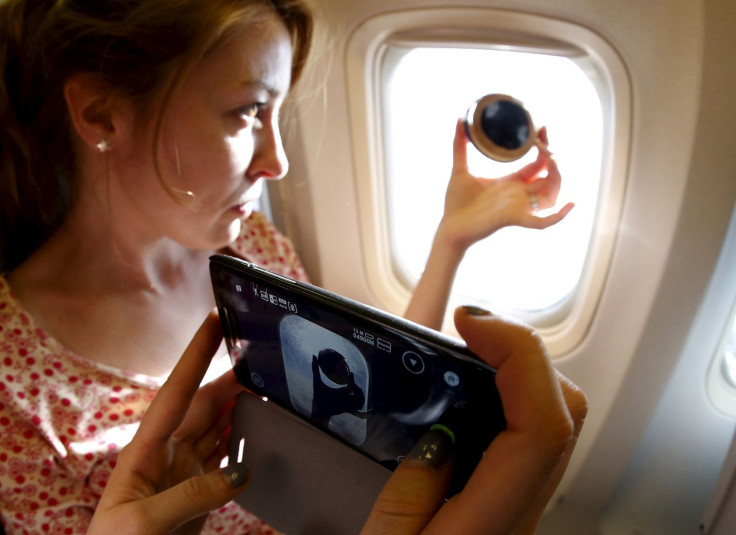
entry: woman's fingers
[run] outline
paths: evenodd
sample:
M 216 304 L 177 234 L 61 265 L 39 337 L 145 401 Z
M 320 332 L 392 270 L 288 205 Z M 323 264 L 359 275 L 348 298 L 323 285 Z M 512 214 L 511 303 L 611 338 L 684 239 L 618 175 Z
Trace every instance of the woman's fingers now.
M 539 130 L 537 134 L 538 139 L 544 146 L 545 148 L 549 145 L 547 128 L 548 127 L 544 126 L 539 129 Z
M 544 207 L 554 206 L 560 190 L 562 179 L 556 161 L 550 158 L 545 163 L 547 174 L 545 177 L 527 181 L 526 191 L 530 194 L 535 194 L 540 196 L 544 196 Z
M 550 157 L 543 162 L 543 166 L 536 175 L 525 179 L 525 190 L 527 194 L 537 196 L 542 207 L 546 208 L 554 205 L 560 190 L 561 184 L 561 176 L 556 161 Z M 539 176 L 544 169 L 547 175 L 543 177 Z
M 570 416 L 566 412 L 563 394 L 557 379 L 557 373 L 552 367 L 545 348 L 540 338 L 531 327 L 521 323 L 511 321 L 471 307 L 460 307 L 455 314 L 455 320 L 458 331 L 472 351 L 496 370 L 496 384 L 502 399 L 508 428 L 545 432 L 555 426 L 551 418 L 568 421 Z
M 418 442 L 406 458 L 397 468 L 382 490 L 361 533 L 365 535 L 389 534 L 396 535 L 419 533 L 432 518 L 443 502 L 449 483 L 452 467 L 451 456 L 452 442 L 448 434 L 439 430 L 430 430 Z
M 217 469 L 222 466 L 223 460 L 228 458 L 229 454 L 229 450 L 232 428 L 230 425 L 223 433 L 220 440 L 212 451 L 209 457 L 204 461 L 203 466 L 205 472 Z
M 134 439 L 118 456 L 116 469 L 112 473 L 87 533 L 108 533 L 111 526 L 118 526 L 121 533 L 135 533 L 166 534 L 186 523 L 187 532 L 200 526 L 203 515 L 233 499 L 242 490 L 249 478 L 249 470 L 241 464 L 210 472 L 217 467 L 224 453 L 232 408 L 233 388 L 223 388 L 235 378 L 225 378 L 200 390 L 199 386 L 222 339 L 217 313 L 213 311 L 204 322 L 149 408 Z M 177 431 L 183 420 L 191 433 Z M 171 438 L 178 432 L 179 438 Z
M 533 210 L 549 208 L 555 205 L 561 186 L 561 177 L 556 163 L 553 159 L 549 159 L 547 168 L 548 172 L 546 177 L 529 182 L 526 186 L 527 195 L 534 200 Z M 545 229 L 558 223 L 564 219 L 574 207 L 574 203 L 567 203 L 561 209 L 554 213 L 542 217 L 535 215 L 533 217 L 526 226 L 538 229 Z
M 563 477 L 568 465 L 588 411 L 588 403 L 587 398 L 581 389 L 558 371 L 557 378 L 563 393 L 564 400 L 573 423 L 573 435 L 563 455 L 548 482 L 544 490 L 537 499 L 530 507 L 527 513 L 514 535 L 535 535 L 539 523 L 549 502 Z
M 190 403 L 222 340 L 222 335 L 216 311 L 212 311 L 202 324 L 169 377 L 156 396 L 143 419 L 136 435 L 135 447 L 145 449 L 150 441 L 167 441 L 181 423 L 187 413 Z
M 231 427 L 235 403 L 234 398 L 213 420 L 209 429 L 199 437 L 192 437 L 193 447 L 198 459 L 207 459 L 213 456 L 219 455 L 220 452 L 226 451 L 226 436 Z M 220 461 L 225 455 L 221 455 L 218 461 L 218 467 Z
M 430 527 L 438 532 L 453 529 L 460 533 L 512 533 L 526 517 L 530 510 L 545 500 L 548 486 L 554 479 L 558 467 L 574 439 L 574 425 L 555 371 L 552 367 L 542 342 L 532 329 L 524 325 L 507 321 L 478 309 L 458 309 L 455 316 L 457 329 L 473 352 L 497 370 L 496 381 L 507 421 L 507 429 L 495 438 L 462 492 L 445 504 L 431 522 Z
M 162 492 L 138 501 L 120 504 L 120 516 L 125 524 L 120 526 L 122 533 L 146 533 L 152 535 L 161 535 L 169 533 L 174 529 L 189 521 L 202 516 L 226 504 L 243 491 L 250 478 L 250 472 L 245 464 L 239 464 L 188 479 Z M 94 518 L 89 533 L 98 533 Z M 115 517 L 116 511 L 113 509 L 107 512 L 108 519 Z M 109 523 L 104 531 L 99 529 L 100 534 L 109 532 Z
M 202 386 L 195 395 L 185 417 L 171 437 L 177 440 L 199 440 L 211 427 L 225 407 L 229 405 L 238 393 L 243 392 L 243 387 L 239 384 L 233 371 L 229 370 L 213 381 Z
M 452 174 L 453 176 L 460 173 L 468 173 L 467 150 L 468 138 L 465 131 L 464 123 L 460 118 L 456 124 L 456 129 L 453 144 L 453 163 Z
M 540 230 L 547 228 L 556 224 L 563 220 L 570 212 L 575 207 L 574 203 L 568 203 L 558 211 L 554 213 L 543 216 L 533 215 L 525 224 L 526 227 Z
M 582 392 L 553 369 L 543 344 L 531 328 L 496 317 L 483 310 L 467 307 L 456 311 L 456 327 L 471 350 L 496 369 L 496 384 L 504 406 L 507 428 L 494 439 L 464 489 L 444 504 L 442 499 L 446 491 L 451 463 L 447 458 L 449 441 L 442 442 L 439 431 L 432 431 L 396 471 L 380 495 L 365 527 L 364 533 L 414 534 L 419 533 L 486 533 L 490 534 L 531 533 L 563 474 L 587 410 L 587 402 Z M 417 462 L 418 452 L 425 452 L 424 462 Z M 434 459 L 435 464 L 427 463 L 427 459 Z
M 517 179 L 525 183 L 534 183 L 541 173 L 548 169 L 549 162 L 551 161 L 551 155 L 546 151 L 540 149 L 536 159 L 509 176 L 511 178 Z

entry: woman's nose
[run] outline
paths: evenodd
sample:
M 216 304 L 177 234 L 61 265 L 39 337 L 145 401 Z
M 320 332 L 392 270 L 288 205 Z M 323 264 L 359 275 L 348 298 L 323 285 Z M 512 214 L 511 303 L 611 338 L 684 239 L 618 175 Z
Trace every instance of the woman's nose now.
M 249 178 L 254 179 L 262 178 L 276 180 L 283 178 L 287 173 L 289 165 L 288 160 L 283 145 L 278 125 L 276 121 L 271 124 L 265 124 L 255 135 L 255 148 L 252 160 L 248 170 Z

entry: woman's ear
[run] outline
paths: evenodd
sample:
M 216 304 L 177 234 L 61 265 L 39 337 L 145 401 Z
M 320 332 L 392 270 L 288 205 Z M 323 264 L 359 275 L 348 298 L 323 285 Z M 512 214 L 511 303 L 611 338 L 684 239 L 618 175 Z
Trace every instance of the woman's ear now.
M 106 149 L 115 146 L 116 137 L 120 135 L 121 125 L 121 119 L 119 107 L 120 102 L 108 84 L 101 80 L 95 75 L 88 73 L 77 73 L 69 78 L 64 85 L 64 96 L 73 128 L 75 132 L 84 145 L 101 151 L 100 142 L 106 143 Z

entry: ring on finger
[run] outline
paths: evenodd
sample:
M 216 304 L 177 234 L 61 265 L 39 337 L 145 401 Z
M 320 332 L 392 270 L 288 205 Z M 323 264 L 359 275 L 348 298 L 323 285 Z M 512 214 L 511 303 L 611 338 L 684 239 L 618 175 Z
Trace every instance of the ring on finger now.
M 529 196 L 529 201 L 532 211 L 537 211 L 539 207 L 539 200 L 537 196 L 533 194 Z

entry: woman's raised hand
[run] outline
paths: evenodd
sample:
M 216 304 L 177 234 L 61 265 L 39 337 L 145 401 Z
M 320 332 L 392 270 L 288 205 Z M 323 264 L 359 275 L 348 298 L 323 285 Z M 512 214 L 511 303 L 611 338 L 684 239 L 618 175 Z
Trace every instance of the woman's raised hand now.
M 468 140 L 462 121 L 458 121 L 453 146 L 453 167 L 446 194 L 443 217 L 438 230 L 448 242 L 463 250 L 501 228 L 512 225 L 536 229 L 543 229 L 562 221 L 573 207 L 572 203 L 565 204 L 559 211 L 540 217 L 537 211 L 555 206 L 561 183 L 561 178 L 557 165 L 548 149 L 547 133 L 545 128 L 540 129 L 536 142 L 538 153 L 536 160 L 508 176 L 492 179 L 475 176 L 468 170 L 467 153 Z

